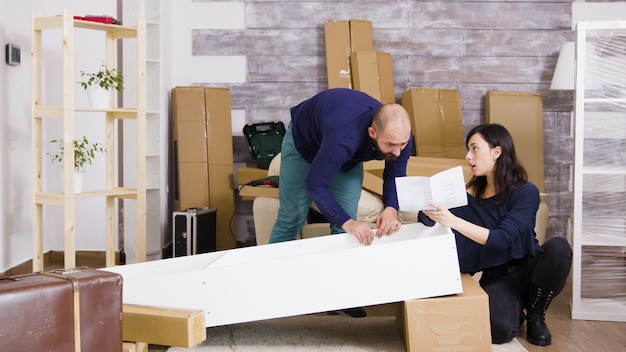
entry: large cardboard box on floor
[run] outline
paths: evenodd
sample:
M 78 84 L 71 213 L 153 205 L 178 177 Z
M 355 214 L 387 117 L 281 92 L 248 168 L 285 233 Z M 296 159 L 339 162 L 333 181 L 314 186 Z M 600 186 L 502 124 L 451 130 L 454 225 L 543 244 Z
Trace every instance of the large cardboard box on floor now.
M 491 339 L 488 296 L 475 280 L 467 274 L 462 274 L 463 293 L 439 297 L 405 301 L 400 305 L 397 314 L 397 322 L 401 333 L 404 339 L 407 352 L 438 351 L 491 351 Z
M 486 96 L 485 121 L 489 123 L 497 123 L 503 125 L 512 135 L 516 148 L 516 154 L 527 171 L 529 180 L 538 187 L 540 192 L 544 192 L 544 152 L 543 129 L 543 99 L 541 94 L 533 93 L 498 91 L 489 91 Z
M 396 102 L 394 88 L 391 54 L 386 52 L 366 51 L 359 51 L 350 54 L 350 63 L 352 82 L 352 88 L 366 93 L 385 104 Z
M 325 21 L 324 25 L 325 37 L 326 61 L 328 81 L 328 88 L 352 88 L 350 68 L 350 54 L 359 51 L 373 51 L 372 28 L 371 21 L 351 19 L 352 20 L 335 20 Z
M 393 235 L 376 238 L 370 246 L 361 245 L 352 234 L 340 234 L 222 251 L 107 268 L 102 269 L 120 273 L 124 279 L 123 303 L 150 306 L 202 310 L 206 313 L 206 326 L 216 326 L 380 304 L 459 293 L 462 289 L 455 239 L 450 229 L 439 225 L 429 227 L 416 223 L 404 225 Z
M 402 94 L 402 104 L 408 111 L 412 119 L 412 130 L 415 138 L 414 143 L 417 156 L 464 159 L 466 152 L 463 127 L 460 94 L 459 89 L 417 88 L 410 88 Z

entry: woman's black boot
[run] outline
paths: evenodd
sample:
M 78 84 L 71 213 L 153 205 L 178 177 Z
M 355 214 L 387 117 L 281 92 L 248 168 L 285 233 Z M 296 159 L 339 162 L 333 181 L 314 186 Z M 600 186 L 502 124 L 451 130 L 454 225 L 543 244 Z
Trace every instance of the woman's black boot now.
M 531 289 L 529 298 L 526 317 L 527 323 L 527 341 L 535 345 L 546 346 L 551 344 L 551 335 L 545 323 L 545 318 L 547 309 L 555 295 L 555 291 L 550 291 L 540 287 L 533 287 Z

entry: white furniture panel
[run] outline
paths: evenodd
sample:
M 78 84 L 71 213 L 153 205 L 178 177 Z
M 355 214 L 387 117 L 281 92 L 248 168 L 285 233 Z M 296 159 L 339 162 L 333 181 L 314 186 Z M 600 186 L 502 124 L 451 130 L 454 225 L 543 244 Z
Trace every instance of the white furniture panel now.
M 402 226 L 401 230 L 391 235 L 375 239 L 370 247 L 359 244 L 353 235 L 341 234 L 259 246 L 248 247 L 108 268 L 104 270 L 120 273 L 124 280 L 123 303 L 129 304 L 196 309 L 205 310 L 207 327 L 342 309 L 459 293 L 462 289 L 455 239 L 450 229 L 439 225 L 429 227 L 416 223 Z

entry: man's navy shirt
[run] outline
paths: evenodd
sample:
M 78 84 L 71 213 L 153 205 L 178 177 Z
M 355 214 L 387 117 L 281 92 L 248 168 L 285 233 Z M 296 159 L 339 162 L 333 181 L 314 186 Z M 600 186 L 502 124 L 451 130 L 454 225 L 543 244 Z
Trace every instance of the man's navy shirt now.
M 292 132 L 296 149 L 311 165 L 306 181 L 306 191 L 329 222 L 340 226 L 351 218 L 337 202 L 328 187 L 337 173 L 341 170 L 347 171 L 362 162 L 372 160 L 383 160 L 382 155 L 376 150 L 368 132 L 375 111 L 383 105 L 379 101 L 360 91 L 344 88 L 334 88 L 322 92 L 292 108 L 291 115 Z M 406 176 L 406 165 L 411 152 L 412 137 L 408 144 L 395 162 L 385 162 L 385 169 L 383 173 L 383 204 L 398 209 L 398 203 L 395 182 L 395 177 Z

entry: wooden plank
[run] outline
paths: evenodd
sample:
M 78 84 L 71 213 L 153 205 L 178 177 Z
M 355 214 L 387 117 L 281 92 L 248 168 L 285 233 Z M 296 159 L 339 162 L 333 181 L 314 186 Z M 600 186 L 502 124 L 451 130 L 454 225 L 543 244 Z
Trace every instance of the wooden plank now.
M 376 28 L 373 40 L 374 47 L 376 51 L 390 52 L 392 56 L 427 56 L 450 57 L 463 56 L 465 52 L 467 30 L 455 28 L 449 29 L 427 29 L 421 30 L 417 36 L 414 28 Z
M 195 346 L 206 340 L 205 312 L 201 310 L 161 307 L 147 306 L 124 304 L 122 310 L 123 332 L 123 341 L 140 341 L 146 343 L 168 346 L 189 347 Z
M 148 352 L 148 345 L 147 343 L 139 342 L 123 342 L 122 351 L 125 352 Z
M 464 43 L 465 55 L 470 56 L 503 56 L 526 57 L 538 57 L 547 56 L 558 57 L 562 43 L 574 40 L 574 33 L 570 30 L 533 31 L 525 30 L 492 30 L 468 30 L 464 31 Z M 444 44 L 448 42 L 448 37 L 442 39 Z M 549 72 L 554 72 L 552 67 Z
M 63 134 L 64 144 L 63 161 L 64 163 L 63 168 L 64 192 L 63 196 L 64 220 L 64 246 L 65 256 L 64 260 L 66 269 L 72 268 L 76 268 L 75 248 L 76 250 L 75 214 L 74 169 L 74 163 L 75 159 L 73 142 L 75 137 L 74 102 L 74 87 L 75 83 L 74 76 L 74 58 L 75 50 L 73 20 L 73 11 L 70 9 L 65 9 L 63 13 L 63 85 L 63 107 L 64 111 L 63 120 Z
M 487 84 L 516 82 L 520 84 L 540 83 L 550 83 L 552 78 L 552 71 L 548 71 L 545 67 L 554 67 L 556 63 L 556 57 L 446 57 L 442 58 L 432 57 L 408 57 L 409 65 L 409 82 L 418 82 L 422 85 L 443 82 L 448 83 L 452 82 L 483 83 Z M 519 70 L 522 66 L 525 70 Z M 423 68 L 431 68 L 426 70 Z
M 371 19 L 375 27 L 384 28 L 480 28 L 509 29 L 513 28 L 530 29 L 564 29 L 570 27 L 570 3 L 566 1 L 553 3 L 533 2 L 520 3 L 511 1 L 477 2 L 458 2 L 454 1 L 432 2 L 394 2 L 382 1 L 376 3 L 376 16 L 372 15 L 372 2 L 339 2 L 313 1 L 311 2 L 249 2 L 245 8 L 246 25 L 250 28 L 301 28 L 308 23 L 321 23 L 330 19 Z M 486 23 L 485 18 L 492 19 Z
M 146 237 L 147 225 L 147 202 L 146 179 L 146 103 L 147 96 L 146 91 L 146 26 L 145 20 L 139 20 L 137 26 L 137 109 L 137 204 L 137 251 L 136 253 L 138 262 L 146 261 L 147 257 L 147 241 Z
M 404 2 L 381 1 L 372 6 L 372 1 L 328 2 L 321 2 L 307 1 L 293 2 L 248 2 L 245 8 L 246 27 L 251 28 L 321 28 L 325 20 L 339 20 L 356 19 L 371 20 L 375 27 L 392 27 L 405 26 L 409 21 L 408 5 Z
M 287 56 L 279 55 L 275 56 L 259 55 L 249 55 L 247 65 L 247 81 L 251 83 L 256 82 L 304 82 L 308 81 L 313 82 L 326 83 L 327 77 L 325 68 L 325 62 L 322 57 L 314 56 Z
M 233 30 L 217 29 L 192 29 L 192 54 L 196 56 L 213 55 L 246 55 L 251 56 L 255 55 L 286 56 L 318 56 L 323 59 L 325 53 L 323 29 L 319 28 L 288 28 Z
M 395 56 L 431 56 L 448 57 L 473 56 L 558 56 L 561 43 L 573 40 L 573 35 L 570 30 L 559 30 L 549 31 L 509 30 L 446 28 L 424 29 L 416 36 L 414 28 L 376 28 L 376 34 L 373 39 L 375 50 L 388 52 Z M 268 29 L 232 30 L 198 29 L 192 31 L 193 43 L 193 55 L 210 55 L 285 56 L 324 56 L 324 40 L 321 29 L 289 29 Z M 272 47 L 268 50 L 266 42 L 272 42 Z M 303 39 L 310 39 L 305 41 L 307 45 L 302 45 Z
M 279 109 L 284 110 L 289 116 L 289 109 L 326 88 L 326 84 L 319 82 L 293 82 L 291 83 L 262 83 L 235 85 L 231 86 L 231 103 L 232 109 L 249 109 L 266 108 Z M 222 87 L 225 85 L 217 85 Z
M 570 27 L 570 3 L 538 3 L 496 2 L 449 2 L 416 2 L 408 4 L 409 20 L 409 28 L 462 28 L 485 29 L 566 29 Z M 484 20 L 489 17 L 489 21 Z
M 42 34 L 41 30 L 36 30 L 36 22 L 39 14 L 35 12 L 32 16 L 32 27 L 31 48 L 32 52 L 31 63 L 31 83 L 32 111 L 31 124 L 32 132 L 31 136 L 32 150 L 32 184 L 33 197 L 32 220 L 32 241 L 33 255 L 32 266 L 33 272 L 39 271 L 43 271 L 44 266 L 43 247 L 43 208 L 41 204 L 36 202 L 36 193 L 42 191 L 42 128 L 42 121 L 37 114 L 37 107 L 41 105 L 42 101 L 42 81 L 41 77 L 42 69 Z

